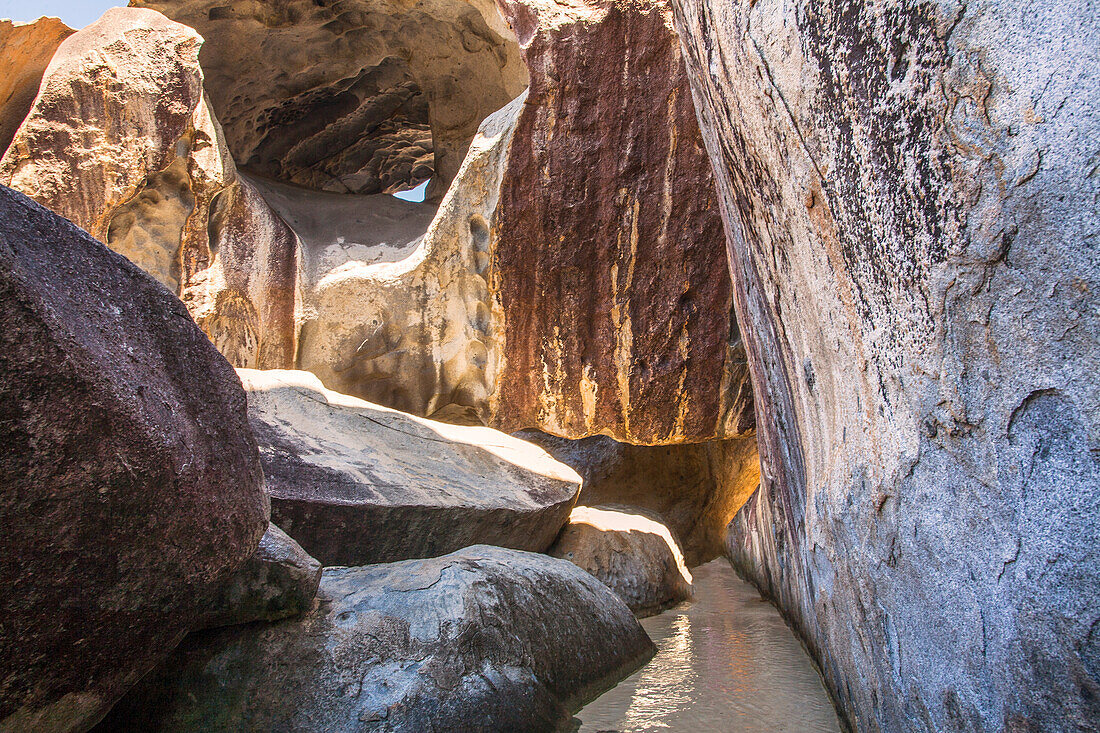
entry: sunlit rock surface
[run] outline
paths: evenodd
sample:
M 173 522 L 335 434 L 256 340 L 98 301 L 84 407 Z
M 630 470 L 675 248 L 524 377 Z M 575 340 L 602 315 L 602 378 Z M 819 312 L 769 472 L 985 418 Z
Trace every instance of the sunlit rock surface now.
M 489 1 L 427 0 L 409 4 L 398 0 L 344 0 L 338 3 L 291 0 L 227 3 L 220 0 L 137 0 L 131 4 L 155 9 L 198 30 L 207 41 L 201 59 L 213 105 L 225 129 L 229 148 L 240 165 L 263 176 L 321 191 L 367 194 L 389 192 L 434 177 L 429 197 L 438 201 L 457 172 L 481 120 L 519 94 L 526 85 L 526 75 L 513 37 Z
M 317 378 L 308 372 L 238 370 L 249 397 L 249 417 L 259 445 L 274 521 L 324 565 L 355 565 L 441 555 L 472 544 L 489 544 L 541 552 L 548 548 L 568 518 L 580 486 L 580 477 L 536 446 L 488 428 L 451 425 L 419 418 L 325 389 Z
M 759 484 L 760 474 L 755 435 L 726 441 L 670 446 L 634 446 L 617 442 L 605 436 L 594 436 L 578 440 L 569 440 L 531 430 L 517 432 L 516 436 L 535 443 L 580 474 L 583 480 L 579 503 L 583 505 L 619 504 L 639 507 L 659 514 L 680 542 L 688 566 L 693 567 L 725 553 L 726 527 Z
M 267 525 L 268 508 L 257 449 L 248 426 L 244 393 L 230 365 L 217 353 L 175 297 L 144 272 L 79 229 L 19 193 L 0 186 L 0 506 L 0 620 L 0 729 L 6 732 L 82 731 L 94 724 L 127 689 L 166 655 L 193 625 L 224 579 L 253 553 Z
M 4 72 L 0 79 L 0 155 L 7 149 L 34 102 L 45 70 L 60 43 L 75 31 L 56 18 L 44 17 L 32 23 L 14 23 L 9 20 L 0 21 L 0 67 Z
M 523 103 L 523 95 L 483 122 L 454 183 L 438 207 L 401 201 L 389 196 L 357 197 L 315 194 L 270 183 L 261 183 L 269 200 L 299 234 L 302 244 L 304 310 L 298 364 L 318 375 L 329 388 L 419 415 L 433 415 L 442 409 L 476 422 L 484 418 L 495 382 L 498 328 L 490 312 L 492 306 L 487 279 L 489 260 L 489 226 L 499 195 L 504 157 L 509 149 L 515 117 Z
M 552 547 L 547 552 L 552 556 L 569 560 L 594 576 L 616 593 L 639 617 L 652 615 L 692 596 L 692 576 L 685 564 L 679 544 L 660 516 L 637 508 L 618 505 L 596 507 L 578 506 L 574 508 L 566 525 Z
M 296 346 L 296 237 L 246 182 L 240 180 L 203 92 L 203 75 L 197 60 L 202 39 L 191 29 L 150 10 L 112 8 L 99 19 L 63 42 L 45 71 L 40 94 L 0 163 L 0 181 L 29 195 L 135 262 L 183 299 L 194 318 L 235 366 L 292 367 Z
M 812 2 L 676 0 L 677 18 L 725 218 L 739 311 L 753 372 L 763 466 L 763 485 L 730 528 L 729 549 L 743 569 L 772 594 L 809 641 L 845 714 L 858 730 L 1089 730 L 1100 720 L 1100 442 L 1100 307 L 1100 265 L 1096 245 L 1100 192 L 1095 141 L 1100 130 L 1100 8 L 1088 2 L 939 2 Z
M 605 586 L 570 563 L 542 555 L 476 545 L 440 558 L 324 571 L 318 608 L 304 618 L 270 625 L 250 625 L 190 636 L 164 665 L 118 706 L 101 730 L 212 731 L 271 730 L 322 731 L 549 731 L 567 728 L 572 712 L 652 657 L 654 647 L 627 607 Z
M 713 178 L 707 161 L 668 4 L 660 1 L 559 3 L 552 0 L 504 0 L 500 9 L 514 29 L 532 80 L 527 99 L 518 115 L 491 227 L 490 287 L 499 324 L 498 371 L 489 409 L 489 423 L 510 431 L 529 427 L 573 438 L 602 433 L 625 442 L 647 444 L 693 442 L 742 434 L 752 425 L 751 395 L 732 311 L 731 289 Z

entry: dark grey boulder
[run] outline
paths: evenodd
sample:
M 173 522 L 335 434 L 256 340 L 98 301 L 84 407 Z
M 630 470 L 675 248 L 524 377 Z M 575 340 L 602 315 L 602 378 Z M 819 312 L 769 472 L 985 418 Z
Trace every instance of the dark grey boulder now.
M 10 189 L 0 188 L 0 499 L 0 731 L 71 731 L 88 729 L 135 682 L 169 652 L 192 626 L 220 583 L 253 553 L 266 527 L 268 511 L 257 449 L 247 422 L 245 395 L 233 370 L 194 323 L 181 302 L 154 279 L 74 225 Z
M 552 731 L 568 725 L 574 711 L 648 660 L 656 650 L 629 610 L 607 587 L 572 564 L 542 555 L 488 546 L 475 546 L 438 558 L 324 571 L 317 608 L 302 619 L 267 625 L 237 626 L 191 635 L 171 658 L 120 703 L 99 730 L 104 731 L 326 731 Z
M 322 572 L 321 564 L 309 555 L 291 538 L 274 524 L 269 524 L 257 550 L 219 589 L 201 625 L 206 628 L 260 621 L 272 621 L 299 615 L 310 609 L 316 595 Z

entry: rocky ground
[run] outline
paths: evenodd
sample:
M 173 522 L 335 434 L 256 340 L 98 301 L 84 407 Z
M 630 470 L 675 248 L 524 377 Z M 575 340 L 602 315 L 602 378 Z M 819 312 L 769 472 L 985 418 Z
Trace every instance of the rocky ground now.
M 1100 716 L 1100 392 L 1094 375 L 1100 358 L 1100 175 L 1100 11 L 1091 3 L 940 2 L 837 0 L 422 0 L 135 1 L 77 32 L 54 19 L 0 27 L 0 524 L 0 730 L 560 730 L 582 704 L 645 662 L 654 649 L 635 619 L 692 596 L 691 567 L 725 554 L 780 608 L 814 656 L 845 723 L 865 731 L 1095 730 Z M 427 181 L 425 203 L 391 197 Z

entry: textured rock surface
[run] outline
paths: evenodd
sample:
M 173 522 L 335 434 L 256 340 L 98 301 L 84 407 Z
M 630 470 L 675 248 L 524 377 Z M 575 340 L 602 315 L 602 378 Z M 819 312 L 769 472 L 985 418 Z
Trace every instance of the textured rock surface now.
M 639 617 L 653 615 L 692 596 L 692 576 L 686 565 L 678 542 L 659 516 L 634 507 L 609 505 L 596 507 L 578 506 L 572 511 L 568 523 L 548 552 L 551 556 L 569 560 L 598 579 L 616 593 Z
M 487 428 L 448 425 L 394 411 L 325 389 L 317 378 L 308 372 L 239 370 L 249 397 L 249 417 L 258 440 L 272 506 L 272 519 L 324 565 L 357 565 L 439 555 L 473 544 L 484 543 L 540 552 L 548 548 L 566 521 L 579 489 L 580 477 L 538 447 Z
M 1100 18 L 1095 3 L 1005 2 L 806 2 L 675 0 L 709 152 L 715 165 L 757 398 L 763 485 L 731 527 L 730 552 L 805 633 L 844 712 L 859 730 L 1089 730 L 1100 720 L 1100 531 L 1100 387 L 1094 371 L 1100 357 L 1100 268 L 1096 245 L 1100 195 L 1095 139 L 1100 126 Z
M 668 4 L 660 1 L 558 3 L 551 0 L 505 1 L 500 8 L 515 30 L 532 79 L 527 100 L 518 117 L 494 217 L 490 284 L 501 319 L 500 371 L 491 406 L 491 424 L 509 430 L 534 428 L 571 438 L 603 433 L 625 442 L 651 444 L 694 442 L 742 433 L 752 422 L 749 391 L 732 304 L 721 219 Z
M 302 237 L 304 319 L 299 352 L 299 366 L 316 374 L 332 389 L 415 414 L 432 415 L 442 410 L 461 417 L 469 413 L 475 421 L 486 414 L 496 372 L 496 322 L 490 314 L 491 300 L 486 279 L 490 246 L 488 225 L 498 200 L 501 174 L 515 119 L 525 100 L 523 95 L 485 120 L 473 142 L 458 177 L 435 213 L 433 206 L 400 201 L 388 196 L 355 197 L 305 193 L 299 190 L 264 182 L 265 195 Z
M 202 40 L 193 30 L 150 10 L 115 8 L 62 43 L 43 76 L 42 91 L 0 163 L 0 181 L 26 193 L 134 261 L 185 300 L 192 315 L 236 366 L 291 367 L 296 349 L 296 241 L 293 234 L 237 174 L 203 92 L 203 75 L 197 60 Z
M 527 80 L 514 40 L 490 2 L 467 3 L 462 0 L 422 0 L 414 4 L 393 0 L 347 0 L 337 3 L 319 3 L 312 0 L 267 0 L 232 4 L 216 0 L 137 0 L 131 4 L 152 8 L 197 29 L 208 42 L 201 55 L 207 87 L 236 161 L 243 167 L 264 176 L 316 190 L 370 194 L 399 190 L 435 175 L 431 191 L 437 200 L 455 175 L 481 120 L 521 92 Z
M 561 728 L 581 705 L 635 669 L 655 652 L 653 645 L 624 604 L 604 586 L 572 564 L 544 556 L 477 545 L 441 558 L 325 571 L 320 590 L 321 605 L 304 619 L 267 626 L 238 627 L 188 637 L 175 656 L 112 712 L 104 730 L 211 731 L 270 730 L 347 731 L 507 730 L 548 731 Z
M 201 624 L 203 628 L 246 623 L 257 621 L 272 621 L 302 614 L 311 609 L 320 581 L 322 569 L 320 563 L 309 555 L 291 538 L 274 524 L 269 524 L 254 554 L 225 582 L 221 584 Z
M 759 484 L 760 472 L 755 436 L 707 443 L 670 446 L 634 446 L 617 442 L 605 436 L 594 436 L 578 440 L 570 440 L 534 431 L 519 431 L 515 436 L 541 446 L 558 460 L 576 470 L 583 479 L 578 503 L 583 505 L 620 504 L 643 508 L 660 515 L 680 542 L 689 567 L 694 567 L 724 554 L 727 525 Z
M 35 22 L 23 24 L 4 20 L 0 21 L 0 68 L 4 68 L 4 74 L 0 81 L 0 153 L 7 149 L 34 102 L 45 70 L 60 43 L 75 31 L 56 18 L 44 17 Z
M 80 731 L 95 723 L 117 698 L 181 640 L 219 583 L 254 551 L 268 521 L 258 454 L 247 423 L 244 394 L 229 364 L 211 347 L 178 300 L 146 274 L 81 231 L 20 194 L 0 186 L 0 446 L 0 522 L 5 529 L 0 537 L 0 619 L 0 728 L 6 731 Z

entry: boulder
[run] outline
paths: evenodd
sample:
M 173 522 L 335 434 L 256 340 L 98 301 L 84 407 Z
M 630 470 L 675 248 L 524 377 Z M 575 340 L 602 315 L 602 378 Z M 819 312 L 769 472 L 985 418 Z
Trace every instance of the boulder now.
M 0 446 L 0 522 L 5 530 L 0 536 L 0 619 L 0 729 L 7 731 L 81 731 L 94 724 L 127 689 L 166 655 L 193 625 L 221 582 L 253 553 L 267 525 L 268 507 L 257 449 L 248 425 L 244 392 L 230 365 L 213 348 L 176 297 L 123 257 L 19 193 L 0 186 Z
M 422 0 L 414 4 L 395 0 L 344 0 L 338 4 L 301 0 L 273 2 L 226 3 L 222 0 L 136 0 L 131 4 L 154 9 L 197 30 L 208 41 L 202 56 L 207 88 L 236 162 L 263 177 L 317 191 L 362 194 L 390 193 L 432 178 L 429 198 L 438 201 L 456 174 L 480 122 L 522 91 L 528 81 L 514 39 L 489 0 Z
M 714 164 L 757 403 L 763 485 L 730 526 L 729 549 L 742 570 L 771 595 L 806 639 L 842 712 L 856 730 L 1091 730 L 1100 718 L 1100 380 L 1100 266 L 1096 246 L 1100 193 L 1095 140 L 1100 132 L 1100 8 L 1088 2 L 1007 2 L 674 0 L 707 147 Z
M 617 1 L 500 0 L 501 11 L 515 31 L 531 80 L 526 102 L 519 110 L 490 232 L 490 276 L 500 364 L 488 412 L 490 424 L 508 431 L 531 427 L 572 439 L 600 433 L 633 444 L 672 444 L 743 435 L 752 425 L 752 401 L 732 303 L 722 223 L 669 4 L 663 0 Z
M 322 569 L 320 563 L 310 556 L 291 538 L 274 524 L 270 524 L 254 554 L 225 582 L 219 586 L 217 594 L 209 606 L 200 628 L 207 628 L 260 621 L 272 621 L 303 614 L 311 608 L 319 585 Z
M 638 617 L 653 615 L 693 596 L 692 577 L 685 564 L 679 544 L 660 516 L 634 507 L 610 505 L 596 507 L 576 506 L 570 516 L 569 521 L 548 553 L 552 556 L 568 560 L 600 580 L 619 596 Z
M 37 95 L 44 71 L 61 42 L 75 32 L 56 17 L 43 17 L 32 23 L 14 23 L 9 20 L 0 20 L 0 68 L 4 69 L 4 76 L 0 80 L 0 155 L 9 146 L 17 130 L 27 115 Z
M 296 349 L 297 244 L 294 235 L 247 182 L 240 180 L 205 96 L 199 58 L 202 38 L 192 29 L 147 9 L 111 8 L 97 21 L 62 42 L 43 75 L 40 93 L 0 162 L 0 182 L 18 189 L 84 229 L 149 272 L 186 302 L 190 312 L 236 366 L 292 367 Z
M 567 519 L 579 491 L 580 477 L 536 446 L 484 427 L 456 426 L 419 418 L 325 389 L 321 382 L 309 372 L 238 370 L 249 397 L 249 417 L 257 439 L 272 505 L 272 519 L 324 565 L 358 565 L 441 555 L 472 544 L 491 544 L 539 552 L 546 551 Z
M 621 504 L 646 510 L 659 515 L 680 543 L 687 566 L 693 568 L 724 554 L 727 526 L 756 489 L 760 481 L 760 466 L 754 433 L 746 437 L 704 443 L 661 446 L 638 446 L 621 443 L 602 435 L 575 440 L 566 439 L 532 430 L 518 431 L 515 436 L 539 445 L 559 461 L 575 469 L 582 478 L 578 505 Z
M 211 731 L 271 730 L 344 731 L 508 730 L 547 731 L 562 729 L 579 707 L 647 661 L 656 650 L 627 607 L 603 585 L 570 563 L 540 555 L 476 545 L 440 558 L 325 570 L 319 593 L 321 604 L 304 618 L 267 625 L 234 627 L 190 636 L 164 665 L 112 711 L 101 731 Z

